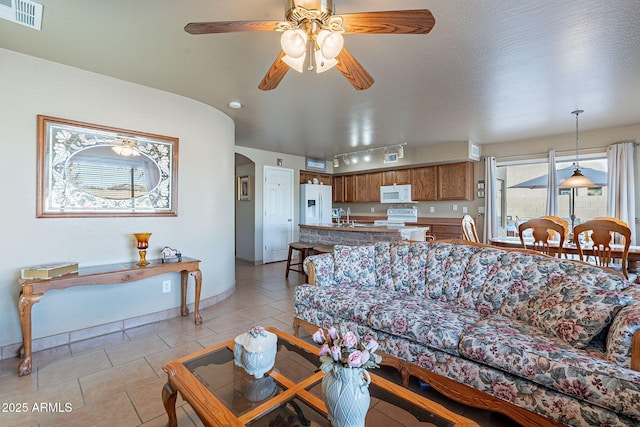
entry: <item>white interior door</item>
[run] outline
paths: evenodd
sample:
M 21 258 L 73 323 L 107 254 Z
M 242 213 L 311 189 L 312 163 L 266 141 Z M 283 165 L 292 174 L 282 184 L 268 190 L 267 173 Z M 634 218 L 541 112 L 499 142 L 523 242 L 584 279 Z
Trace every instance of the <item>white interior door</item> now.
M 288 246 L 293 238 L 294 215 L 293 170 L 289 169 L 264 166 L 264 177 L 263 202 L 264 210 L 263 233 L 263 259 L 265 263 L 287 260 Z

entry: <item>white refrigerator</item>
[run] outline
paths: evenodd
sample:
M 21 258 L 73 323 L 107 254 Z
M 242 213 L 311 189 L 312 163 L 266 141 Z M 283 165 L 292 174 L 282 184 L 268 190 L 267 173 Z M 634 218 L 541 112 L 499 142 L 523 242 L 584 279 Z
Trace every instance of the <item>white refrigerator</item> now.
M 332 224 L 332 186 L 316 184 L 300 184 L 300 224 L 312 225 L 323 224 Z

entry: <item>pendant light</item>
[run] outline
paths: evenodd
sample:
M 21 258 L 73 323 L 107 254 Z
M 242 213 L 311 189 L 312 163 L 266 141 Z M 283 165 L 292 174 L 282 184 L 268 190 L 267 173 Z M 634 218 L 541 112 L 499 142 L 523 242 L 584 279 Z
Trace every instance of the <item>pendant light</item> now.
M 596 187 L 596 185 L 587 177 L 583 175 L 579 167 L 579 139 L 578 116 L 585 111 L 583 110 L 576 110 L 570 113 L 575 114 L 576 118 L 576 154 L 575 169 L 572 175 L 563 182 L 558 188 L 577 188 Z

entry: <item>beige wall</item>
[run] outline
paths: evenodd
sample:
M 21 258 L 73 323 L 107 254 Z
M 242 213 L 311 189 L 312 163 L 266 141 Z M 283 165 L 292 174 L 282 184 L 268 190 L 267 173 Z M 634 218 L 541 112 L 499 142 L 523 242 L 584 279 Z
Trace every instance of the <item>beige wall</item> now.
M 1 191 L 3 207 L 0 213 L 3 248 L 0 267 L 0 346 L 21 342 L 17 305 L 19 272 L 21 267 L 48 262 L 77 261 L 82 266 L 133 261 L 137 259 L 132 232 L 152 232 L 148 258 L 159 258 L 161 248 L 166 245 L 180 249 L 184 255 L 201 259 L 203 276 L 202 298 L 212 297 L 232 289 L 235 284 L 233 220 L 234 174 L 234 124 L 229 117 L 207 105 L 179 96 L 0 49 L 0 92 L 2 96 L 2 113 L 0 119 L 0 181 L 4 183 Z M 36 142 L 36 117 L 39 113 L 46 115 L 179 138 L 178 216 L 166 218 L 79 218 L 39 219 L 35 218 Z M 33 309 L 33 338 L 49 336 L 173 308 L 180 305 L 179 274 L 172 274 L 115 286 L 78 287 L 48 293 Z M 172 293 L 162 294 L 162 280 L 172 279 Z M 193 301 L 193 286 L 190 287 L 189 301 Z
M 245 262 L 254 263 L 256 259 L 255 252 L 255 207 L 256 203 L 255 194 L 255 164 L 253 163 L 236 166 L 235 225 L 236 259 L 241 262 Z M 237 178 L 241 176 L 249 176 L 250 182 L 250 200 L 238 200 L 237 193 Z
M 278 159 L 282 159 L 281 167 L 294 170 L 294 181 L 293 185 L 294 197 L 294 236 L 293 241 L 297 241 L 299 231 L 298 227 L 299 221 L 299 171 L 305 167 L 305 158 L 300 156 L 296 156 L 245 147 L 236 146 L 235 151 L 253 161 L 255 165 L 255 176 L 253 192 L 252 196 L 255 196 L 255 202 L 252 207 L 254 209 L 253 246 L 254 259 L 247 259 L 257 265 L 263 263 L 263 196 L 264 166 L 278 167 Z M 251 243 L 250 238 L 244 232 L 244 239 L 241 244 L 244 246 L 243 253 L 250 254 L 250 249 L 246 248 L 246 245 Z M 248 216 L 245 211 L 243 215 L 246 221 Z M 242 205 L 241 209 L 252 208 Z

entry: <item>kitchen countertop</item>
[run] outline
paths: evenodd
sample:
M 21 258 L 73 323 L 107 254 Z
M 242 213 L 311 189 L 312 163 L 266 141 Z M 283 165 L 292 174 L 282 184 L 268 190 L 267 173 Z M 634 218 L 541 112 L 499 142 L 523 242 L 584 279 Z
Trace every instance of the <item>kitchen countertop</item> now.
M 375 225 L 371 223 L 356 223 L 354 227 L 335 224 L 300 224 L 300 241 L 314 244 L 331 245 L 339 244 L 354 245 L 370 244 L 382 241 L 398 241 L 402 240 L 425 241 L 426 237 L 430 230 L 430 226 L 411 225 L 407 226 L 395 225 Z
M 356 223 L 355 226 L 348 225 L 328 224 L 299 224 L 300 227 L 315 229 L 336 230 L 350 232 L 389 232 L 396 233 L 400 230 L 422 230 L 429 231 L 430 227 L 428 226 L 421 226 L 411 225 L 407 226 L 399 225 L 378 225 L 366 223 Z

